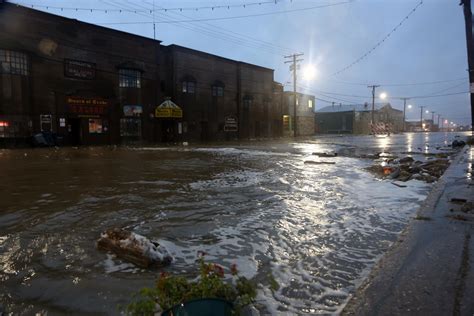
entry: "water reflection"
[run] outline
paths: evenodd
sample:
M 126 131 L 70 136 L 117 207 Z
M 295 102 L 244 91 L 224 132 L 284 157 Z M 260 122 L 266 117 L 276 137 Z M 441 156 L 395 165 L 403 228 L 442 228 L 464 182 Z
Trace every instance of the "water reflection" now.
M 209 260 L 228 265 L 236 262 L 243 275 L 253 278 L 260 284 L 259 297 L 262 311 L 267 314 L 336 313 L 341 309 L 351 292 L 403 228 L 429 190 L 429 185 L 415 181 L 407 183 L 408 188 L 398 188 L 389 183 L 377 180 L 364 170 L 373 160 L 356 158 L 359 153 L 398 152 L 425 146 L 425 134 L 407 134 L 381 138 L 356 136 L 352 137 L 321 138 L 290 144 L 282 142 L 235 144 L 202 148 L 97 148 L 46 150 L 22 151 L 1 151 L 0 168 L 9 182 L 0 183 L 0 232 L 0 293 L 0 297 L 14 314 L 24 311 L 23 302 L 28 301 L 32 313 L 43 310 L 98 314 L 103 313 L 115 314 L 117 305 L 127 303 L 131 294 L 141 287 L 152 284 L 157 272 L 139 269 L 95 249 L 95 242 L 101 232 L 110 227 L 125 227 L 160 241 L 176 259 L 168 272 L 193 274 L 197 251 L 206 251 Z M 315 152 L 344 152 L 348 155 L 321 159 L 311 155 Z M 428 136 L 430 150 L 445 141 L 444 134 Z M 333 161 L 335 165 L 308 165 L 303 162 L 310 159 Z M 269 274 L 281 285 L 278 290 L 270 291 Z

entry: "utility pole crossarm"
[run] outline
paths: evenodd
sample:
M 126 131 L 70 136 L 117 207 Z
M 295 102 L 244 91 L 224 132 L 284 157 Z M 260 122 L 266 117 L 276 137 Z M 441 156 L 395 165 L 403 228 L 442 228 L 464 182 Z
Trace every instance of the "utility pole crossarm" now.
M 297 83 L 297 63 L 303 61 L 303 59 L 298 59 L 296 58 L 305 55 L 302 53 L 298 53 L 300 54 L 295 54 L 287 56 L 284 56 L 284 58 L 291 58 L 291 60 L 285 61 L 285 65 L 286 63 L 290 63 L 293 65 L 289 67 L 293 72 L 293 107 L 294 113 L 293 118 L 294 122 L 293 127 L 294 133 L 294 137 L 298 136 L 297 129 L 297 87 L 296 89 Z

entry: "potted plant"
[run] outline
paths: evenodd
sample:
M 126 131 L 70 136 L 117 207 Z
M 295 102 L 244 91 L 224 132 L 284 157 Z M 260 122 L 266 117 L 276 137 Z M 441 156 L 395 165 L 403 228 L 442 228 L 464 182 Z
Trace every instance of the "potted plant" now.
M 223 267 L 219 265 L 211 263 L 206 263 L 201 256 L 199 262 L 200 268 L 200 272 L 199 276 L 196 280 L 190 281 L 184 277 L 165 273 L 162 272 L 154 288 L 144 288 L 135 296 L 135 300 L 126 307 L 126 313 L 130 315 L 155 315 L 160 313 L 164 316 L 196 315 L 205 316 L 214 316 L 239 315 L 242 308 L 252 303 L 256 296 L 256 286 L 250 281 L 244 277 L 238 276 L 237 268 L 235 264 L 230 267 L 232 278 L 231 282 L 226 282 L 225 277 L 225 271 Z

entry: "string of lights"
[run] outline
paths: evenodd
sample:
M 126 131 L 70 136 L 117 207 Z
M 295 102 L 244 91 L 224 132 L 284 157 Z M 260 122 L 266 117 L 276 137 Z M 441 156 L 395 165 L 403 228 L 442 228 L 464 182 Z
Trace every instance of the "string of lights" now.
M 262 43 L 255 39 L 250 40 L 244 35 L 237 34 L 239 35 L 226 34 L 219 28 L 204 27 L 193 23 L 182 23 L 178 24 L 174 24 L 174 26 L 192 31 L 201 34 L 241 46 L 259 50 L 260 52 L 264 52 L 281 56 L 284 53 L 279 49 L 274 47 L 274 46 Z M 139 6 L 135 3 L 125 3 L 108 0 L 101 0 L 104 4 L 116 7 L 116 8 L 131 9 L 136 9 L 145 8 L 147 7 Z M 162 13 L 157 13 L 157 18 L 166 21 L 171 19 L 167 14 L 160 12 Z M 153 18 L 153 14 L 142 12 L 138 12 L 137 15 L 149 18 Z M 170 13 L 173 14 L 180 14 L 178 13 Z
M 399 86 L 414 86 L 431 85 L 442 84 L 447 83 L 464 80 L 468 80 L 468 77 L 461 77 L 463 78 L 450 79 L 439 81 L 420 82 L 408 83 L 380 83 L 381 86 L 394 86 L 392 87 Z M 333 80 L 327 80 L 336 83 L 344 84 L 349 85 L 357 85 L 364 86 L 364 87 L 370 84 L 369 82 L 361 83 L 343 81 Z
M 239 4 L 217 5 L 208 6 L 188 7 L 178 7 L 162 8 L 158 8 L 147 10 L 113 9 L 83 8 L 85 7 L 72 7 L 54 6 L 33 4 L 21 2 L 11 2 L 14 4 L 35 8 L 49 10 L 72 11 L 100 12 L 105 13 L 113 12 L 116 13 L 133 13 L 144 12 L 165 11 L 163 12 L 172 11 L 190 11 L 209 10 L 226 9 L 245 8 L 254 6 L 258 6 L 270 4 L 276 5 L 284 1 L 280 0 L 272 0 L 270 1 L 247 2 Z
M 423 3 L 423 1 L 420 1 L 399 23 L 399 24 L 394 27 L 383 39 L 378 42 L 370 49 L 365 53 L 350 64 L 337 71 L 332 74 L 331 75 L 331 76 L 335 76 L 351 68 L 363 60 L 380 46 L 395 32 L 400 28 L 403 24 Z
M 260 13 L 245 15 L 241 15 L 225 17 L 209 18 L 193 19 L 179 20 L 157 21 L 147 21 L 125 22 L 117 22 L 95 23 L 101 25 L 118 25 L 141 24 L 164 24 L 177 23 L 196 22 L 217 21 L 226 20 L 239 19 L 253 17 L 269 16 L 274 15 L 290 13 L 307 11 L 330 7 L 343 5 L 351 3 L 353 0 L 341 2 L 328 4 L 309 7 L 297 9 L 284 10 L 268 12 Z

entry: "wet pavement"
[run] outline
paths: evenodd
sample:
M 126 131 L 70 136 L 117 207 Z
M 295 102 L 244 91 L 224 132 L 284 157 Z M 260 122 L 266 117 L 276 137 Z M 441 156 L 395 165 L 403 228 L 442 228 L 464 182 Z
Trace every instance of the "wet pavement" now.
M 208 260 L 226 265 L 236 263 L 241 273 L 259 283 L 258 306 L 263 314 L 297 314 L 338 313 L 381 256 L 413 217 L 433 185 L 414 180 L 406 183 L 407 188 L 399 188 L 385 180 L 377 179 L 364 169 L 374 161 L 357 157 L 377 152 L 420 152 L 415 159 L 427 159 L 421 153 L 442 151 L 454 138 L 455 134 L 429 133 L 398 135 L 383 138 L 362 136 L 303 138 L 297 142 L 279 141 L 216 144 L 207 146 L 126 148 L 118 147 L 0 150 L 0 305 L 9 312 L 24 314 L 46 311 L 50 314 L 117 314 L 119 305 L 129 303 L 131 294 L 144 286 L 152 286 L 160 271 L 140 269 L 97 250 L 95 244 L 101 232 L 111 227 L 124 227 L 158 241 L 168 249 L 175 259 L 167 272 L 194 275 L 198 250 L 206 252 Z M 338 157 L 318 158 L 312 152 L 339 152 Z M 333 161 L 335 164 L 309 165 L 304 161 Z M 270 290 L 272 279 L 279 283 L 279 290 Z
M 416 218 L 378 264 L 343 311 L 343 315 L 474 315 L 474 237 L 474 186 L 473 177 L 474 149 L 466 146 L 430 193 L 420 209 Z

